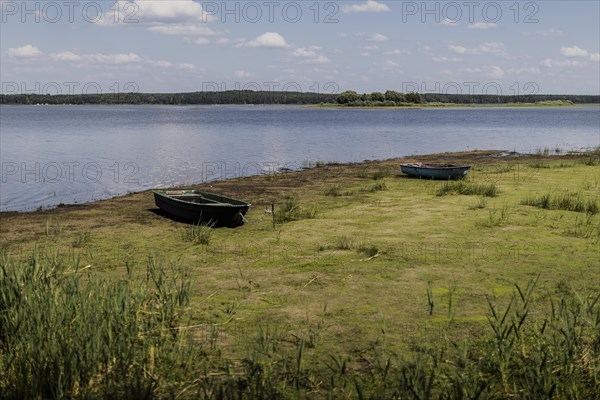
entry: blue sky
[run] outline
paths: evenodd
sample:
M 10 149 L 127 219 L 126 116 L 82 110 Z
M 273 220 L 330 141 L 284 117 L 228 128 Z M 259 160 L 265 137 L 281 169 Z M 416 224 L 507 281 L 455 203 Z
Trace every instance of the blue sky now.
M 322 2 L 310 1 L 162 1 L 154 0 L 116 1 L 1 1 L 0 72 L 3 93 L 47 92 L 69 94 L 136 91 L 145 92 L 173 92 L 222 89 L 301 90 L 307 92 L 337 92 L 348 89 L 367 92 L 391 89 L 422 92 L 528 94 L 539 93 L 600 94 L 600 2 L 596 1 L 364 1 Z

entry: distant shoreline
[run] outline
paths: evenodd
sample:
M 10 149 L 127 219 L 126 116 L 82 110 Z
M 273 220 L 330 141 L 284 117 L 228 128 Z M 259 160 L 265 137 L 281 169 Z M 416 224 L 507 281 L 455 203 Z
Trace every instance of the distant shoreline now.
M 310 106 L 331 105 L 367 107 L 403 108 L 418 107 L 486 106 L 508 106 L 548 105 L 553 106 L 570 104 L 600 104 L 600 95 L 552 95 L 548 94 L 522 95 L 456 94 L 426 93 L 402 93 L 391 90 L 384 94 L 379 92 L 360 94 L 350 90 L 340 93 L 253 91 L 239 91 L 207 92 L 203 91 L 180 93 L 140 93 L 134 92 L 122 93 L 76 94 L 0 94 L 0 105 L 199 105 L 301 105 Z
M 440 104 L 424 104 L 412 106 L 349 106 L 333 104 L 314 105 L 313 108 L 332 109 L 377 109 L 381 110 L 390 109 L 409 109 L 454 108 L 583 108 L 593 108 L 600 107 L 600 103 L 584 103 L 562 104 L 550 104 L 528 103 L 513 103 L 499 104 L 495 103 L 483 104 L 471 104 L 449 103 L 444 103 Z
M 319 164 L 298 170 L 282 170 L 270 174 L 241 176 L 230 179 L 219 179 L 214 181 L 183 185 L 177 185 L 167 188 L 175 190 L 181 189 L 200 188 L 210 190 L 221 185 L 247 184 L 256 180 L 269 179 L 290 175 L 297 176 L 310 176 L 320 169 L 334 166 L 341 169 L 356 169 L 362 166 L 375 165 L 398 165 L 402 162 L 427 161 L 432 162 L 446 162 L 451 161 L 465 163 L 522 163 L 534 161 L 542 161 L 580 159 L 584 157 L 598 157 L 598 148 L 591 148 L 580 152 L 574 151 L 558 154 L 554 154 L 548 149 L 542 152 L 529 154 L 497 149 L 418 154 L 375 160 L 367 160 L 355 162 L 332 162 Z M 63 203 L 47 206 L 41 206 L 36 209 L 28 210 L 8 210 L 0 211 L 0 218 L 31 215 L 44 215 L 98 207 L 103 207 L 129 199 L 134 199 L 138 200 L 156 189 L 145 189 L 138 191 L 134 191 L 123 194 L 95 199 L 77 203 Z M 305 180 L 299 178 L 299 182 Z
M 237 104 L 147 104 L 126 103 L 112 104 L 108 103 L 90 104 L 49 104 L 45 103 L 37 104 L 24 104 L 10 103 L 8 104 L 0 104 L 0 107 L 25 106 L 28 107 L 64 107 L 115 106 L 134 106 L 201 107 L 238 107 L 242 106 L 255 107 L 262 107 L 266 106 L 279 107 L 292 107 L 312 109 L 372 109 L 377 110 L 394 109 L 399 110 L 443 108 L 545 108 L 595 108 L 600 107 L 600 103 L 587 103 L 559 104 L 519 103 L 492 103 L 464 104 L 458 103 L 422 104 L 411 106 L 347 106 L 330 103 L 324 104 L 264 104 L 260 103 L 252 104 L 243 103 Z

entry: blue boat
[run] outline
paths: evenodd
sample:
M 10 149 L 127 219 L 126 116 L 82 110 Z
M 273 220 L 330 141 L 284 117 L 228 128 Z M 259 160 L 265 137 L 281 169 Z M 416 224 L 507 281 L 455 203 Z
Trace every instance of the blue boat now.
M 444 180 L 461 179 L 465 177 L 472 166 L 465 166 L 449 164 L 440 164 L 406 163 L 401 165 L 401 171 L 405 174 L 415 177 L 427 179 L 435 179 Z

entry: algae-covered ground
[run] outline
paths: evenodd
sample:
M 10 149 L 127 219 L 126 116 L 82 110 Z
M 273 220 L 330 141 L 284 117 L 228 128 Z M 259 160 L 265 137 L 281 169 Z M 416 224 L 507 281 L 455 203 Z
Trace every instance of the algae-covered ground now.
M 75 265 L 89 276 L 120 280 L 146 276 L 149 259 L 173 265 L 189 279 L 189 301 L 184 308 L 186 319 L 179 324 L 187 339 L 204 359 L 227 360 L 228 367 L 204 367 L 205 376 L 240 376 L 249 358 L 268 341 L 273 365 L 259 357 L 262 376 L 280 367 L 274 355 L 284 352 L 300 357 L 288 389 L 272 392 L 279 395 L 361 397 L 361 379 L 368 380 L 381 351 L 403 358 L 444 343 L 481 340 L 490 329 L 491 303 L 503 309 L 519 291 L 536 280 L 528 318 L 544 317 L 560 299 L 584 299 L 600 292 L 600 165 L 598 152 L 557 156 L 525 156 L 481 151 L 349 164 L 326 164 L 302 171 L 241 178 L 196 186 L 252 202 L 243 227 L 211 229 L 172 221 L 155 208 L 151 191 L 108 200 L 32 213 L 1 213 L 0 241 L 5 259 L 26 263 L 35 248 L 37 258 Z M 474 166 L 465 181 L 454 183 L 409 178 L 398 171 L 401 161 L 444 161 Z M 199 380 L 181 378 L 174 395 L 189 395 L 203 385 Z M 342 388 L 330 379 L 331 371 L 345 368 L 357 377 Z M 157 377 L 152 390 L 165 395 L 165 378 Z M 513 394 L 507 384 L 498 396 Z M 300 361 L 305 374 L 299 378 Z

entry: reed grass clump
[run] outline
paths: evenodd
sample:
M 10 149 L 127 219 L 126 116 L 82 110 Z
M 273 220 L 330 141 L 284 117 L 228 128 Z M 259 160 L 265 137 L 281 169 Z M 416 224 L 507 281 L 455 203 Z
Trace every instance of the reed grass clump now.
M 305 206 L 301 205 L 298 196 L 294 195 L 286 197 L 282 203 L 275 209 L 275 220 L 279 223 L 283 223 L 305 219 L 315 219 L 318 215 L 318 210 L 315 205 Z
M 64 224 L 56 221 L 52 219 L 50 219 L 45 222 L 44 229 L 44 235 L 48 238 L 54 238 L 58 237 L 68 228 L 68 224 Z
M 370 178 L 374 180 L 379 180 L 384 178 L 390 176 L 390 172 L 386 170 L 382 169 L 378 169 L 371 174 Z
M 495 183 L 479 184 L 460 180 L 458 181 L 447 181 L 442 186 L 437 188 L 436 193 L 437 196 L 442 196 L 454 193 L 462 195 L 478 195 L 488 197 L 494 197 L 498 196 L 499 192 L 497 185 Z
M 91 236 L 90 232 L 85 231 L 87 232 L 80 233 L 76 235 L 71 244 L 73 248 L 80 248 L 86 246 L 91 240 Z
M 334 246 L 336 249 L 343 250 L 348 250 L 352 248 L 354 243 L 354 239 L 352 237 L 345 235 L 341 236 L 336 237 Z
M 510 210 L 507 205 L 503 205 L 499 210 L 495 208 L 488 210 L 488 220 L 486 221 L 486 225 L 491 227 L 492 226 L 498 226 L 506 224 L 509 220 L 511 214 Z
M 594 215 L 600 213 L 600 204 L 598 199 L 587 197 L 581 192 L 565 192 L 558 194 L 547 193 L 539 196 L 531 196 L 521 201 L 521 205 L 527 205 L 545 209 L 556 210 L 560 210 L 580 212 Z
M 372 243 L 368 244 L 361 244 L 357 249 L 358 252 L 367 255 L 368 257 L 372 257 L 376 256 L 379 252 L 379 247 Z
M 580 217 L 576 217 L 575 222 L 572 228 L 567 229 L 566 233 L 571 236 L 585 238 L 595 238 L 596 240 L 600 239 L 600 222 L 596 216 L 588 213 Z
M 0 371 L 0 395 L 7 399 L 32 398 L 54 399 L 71 398 L 102 398 L 109 397 L 148 398 L 168 385 L 163 379 L 174 368 L 180 368 L 188 362 L 180 348 L 185 345 L 185 333 L 180 328 L 186 317 L 191 284 L 185 271 L 153 256 L 148 259 L 146 279 L 106 280 L 75 264 L 64 264 L 61 257 L 43 258 L 35 250 L 28 262 L 15 262 L 4 254 L 0 262 Z
M 383 182 L 377 182 L 362 188 L 359 191 L 363 193 L 375 193 L 375 192 L 387 190 L 387 185 Z
M 536 169 L 547 169 L 551 168 L 551 165 L 549 163 L 540 161 L 534 161 L 527 164 L 528 167 Z
M 333 185 L 326 187 L 323 193 L 326 196 L 330 196 L 335 197 L 340 196 L 343 194 L 342 189 L 340 185 Z
M 209 245 L 212 237 L 213 232 L 214 222 L 202 223 L 199 222 L 183 229 L 182 228 L 181 235 L 182 239 L 185 241 L 191 242 L 195 244 Z
M 600 165 L 600 157 L 587 157 L 580 160 L 579 159 L 579 163 L 582 164 L 590 166 L 596 166 Z

